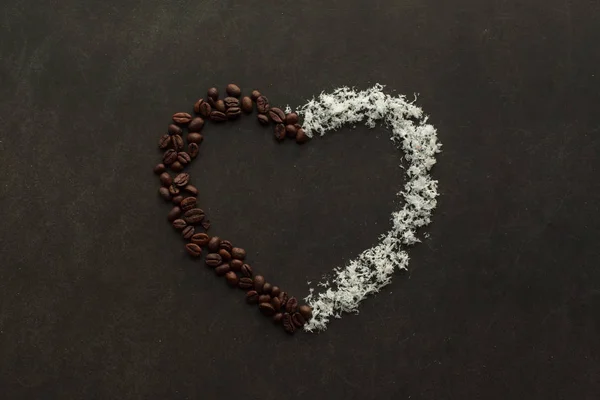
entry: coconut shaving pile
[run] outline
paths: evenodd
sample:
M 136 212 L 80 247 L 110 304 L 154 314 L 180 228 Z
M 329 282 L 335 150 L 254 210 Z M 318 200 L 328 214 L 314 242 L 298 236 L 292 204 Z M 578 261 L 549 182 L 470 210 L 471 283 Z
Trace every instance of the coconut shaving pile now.
M 407 163 L 406 174 L 408 181 L 399 195 L 404 199 L 403 209 L 392 213 L 392 229 L 381 236 L 379 244 L 362 252 L 356 259 L 349 262 L 347 266 L 335 268 L 332 278 L 318 283 L 318 291 L 311 287 L 305 300 L 313 309 L 313 317 L 304 328 L 308 332 L 325 330 L 332 317 L 341 318 L 342 313 L 357 313 L 360 302 L 370 295 L 379 292 L 381 288 L 389 284 L 395 269 L 407 269 L 409 258 L 405 248 L 420 241 L 416 235 L 417 229 L 430 223 L 432 214 L 437 202 L 437 182 L 428 175 L 435 162 L 435 154 L 441 152 L 441 144 L 437 141 L 436 129 L 428 123 L 421 109 L 401 96 L 393 97 L 383 92 L 383 85 L 377 84 L 366 91 L 356 91 L 347 87 L 339 88 L 328 94 L 323 93 L 300 108 L 297 112 L 304 117 L 303 128 L 309 137 L 336 130 L 345 125 L 354 125 L 362 121 L 372 129 L 379 120 L 390 129 L 392 142 L 403 151 Z

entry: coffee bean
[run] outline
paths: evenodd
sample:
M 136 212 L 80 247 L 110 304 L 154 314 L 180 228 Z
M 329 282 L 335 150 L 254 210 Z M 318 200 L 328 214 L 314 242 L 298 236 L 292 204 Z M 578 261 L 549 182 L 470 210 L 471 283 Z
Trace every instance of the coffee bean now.
M 183 131 L 182 128 L 174 124 L 170 124 L 168 127 L 168 133 L 172 135 L 181 135 Z
M 220 255 L 216 253 L 210 253 L 206 255 L 205 260 L 206 265 L 210 267 L 215 268 L 223 263 Z
M 297 133 L 297 130 L 295 126 L 293 125 L 286 125 L 286 136 L 290 138 L 295 138 Z
M 262 292 L 265 281 L 265 279 L 263 276 L 259 275 L 258 275 L 254 277 L 254 288 L 257 292 L 261 293 Z
M 267 97 L 261 95 L 261 96 L 258 97 L 256 101 L 258 113 L 265 114 L 269 111 L 270 107 L 269 101 Z
M 250 265 L 246 264 L 243 264 L 241 270 L 242 275 L 246 277 L 252 277 L 253 275 L 253 271 Z
M 186 249 L 191 256 L 195 257 L 199 257 L 202 253 L 201 247 L 193 243 L 187 243 L 186 245 Z
M 253 283 L 252 278 L 247 277 L 244 277 L 240 278 L 238 285 L 239 288 L 245 290 L 251 289 L 253 287 Z
M 238 118 L 241 114 L 241 109 L 238 107 L 232 107 L 228 109 L 227 108 L 226 114 L 228 119 L 231 120 Z
M 263 286 L 263 290 L 262 288 L 263 293 L 270 294 L 272 290 L 272 284 L 268 282 L 266 282 Z
M 273 316 L 275 314 L 275 310 L 271 304 L 267 302 L 263 303 L 259 303 L 259 309 L 263 315 L 268 316 Z
M 280 295 L 281 291 L 279 287 L 277 286 L 273 286 L 271 290 L 271 295 L 274 297 L 278 297 Z
M 222 276 L 229 272 L 230 270 L 230 266 L 227 264 L 222 264 L 215 268 L 215 272 L 218 276 Z
M 190 163 L 191 161 L 191 157 L 187 152 L 181 151 L 178 154 L 178 160 L 182 165 L 186 165 Z
M 258 114 L 257 119 L 259 123 L 263 125 L 267 125 L 269 124 L 269 120 L 268 116 L 267 116 L 263 114 Z
M 165 152 L 163 156 L 163 162 L 165 165 L 169 165 L 177 161 L 177 153 L 175 150 L 171 149 Z
M 228 251 L 224 249 L 220 249 L 218 253 L 220 254 L 224 261 L 228 261 L 231 260 L 231 255 Z
M 179 195 L 180 191 L 180 190 L 176 185 L 172 184 L 173 185 L 170 185 L 168 189 L 169 189 L 169 193 L 173 196 L 175 196 Z
M 227 117 L 225 113 L 220 111 L 211 111 L 210 115 L 210 119 L 215 122 L 222 122 L 227 120 Z
M 246 96 L 242 98 L 241 104 L 241 108 L 243 112 L 247 113 L 251 113 L 253 110 L 253 103 L 251 98 L 247 96 Z
M 194 196 L 197 196 L 199 192 L 197 188 L 194 186 L 189 184 L 183 188 L 184 190 Z
M 251 98 L 253 101 L 257 101 L 257 100 L 261 95 L 261 93 L 257 90 L 253 90 L 251 94 Z
M 168 214 L 168 219 L 171 223 L 172 222 L 178 218 L 181 214 L 181 210 L 178 206 L 174 206 Z
M 192 226 L 188 226 L 184 228 L 182 232 L 182 235 L 184 239 L 188 240 L 193 236 L 195 232 L 195 228 Z
M 179 187 L 183 187 L 187 185 L 189 183 L 190 175 L 187 173 L 181 173 L 174 178 L 173 183 Z
M 180 161 L 174 161 L 170 166 L 171 170 L 175 172 L 180 172 L 184 169 L 184 165 L 179 162 Z
M 191 121 L 188 126 L 188 131 L 191 132 L 200 132 L 202 129 L 204 125 L 204 119 L 200 117 L 196 117 L 191 120 Z
M 203 103 L 204 103 L 204 99 L 201 98 L 195 103 L 193 108 L 195 113 L 198 114 L 200 113 L 200 108 Z
M 244 260 L 246 256 L 246 252 L 244 249 L 235 247 L 231 250 L 232 259 L 233 258 L 241 260 Z
M 230 265 L 232 270 L 238 272 L 240 272 L 242 268 L 243 264 L 242 260 L 234 259 L 230 261 Z
M 192 118 L 190 114 L 183 112 L 178 112 L 173 115 L 172 118 L 175 123 L 184 125 L 189 123 L 190 122 Z
M 271 296 L 266 294 L 264 294 L 259 296 L 259 303 L 270 303 L 271 299 Z
M 288 295 L 286 292 L 282 291 L 283 292 L 280 292 L 279 296 L 278 296 L 280 300 L 281 306 L 281 307 L 285 308 L 287 304 L 288 300 Z
M 294 112 L 290 112 L 292 113 L 288 113 L 285 117 L 285 123 L 289 125 L 293 125 L 297 123 L 298 123 L 299 117 L 298 119 L 298 114 Z
M 209 241 L 209 236 L 205 233 L 195 233 L 191 238 L 191 242 L 198 244 L 200 246 L 206 246 Z
M 163 199 L 167 201 L 171 200 L 171 195 L 169 192 L 168 188 L 164 187 L 162 187 L 159 189 L 159 193 Z
M 208 231 L 211 225 L 210 221 L 209 220 L 205 218 L 202 222 L 201 224 L 204 229 Z
M 292 320 L 291 314 L 285 313 L 283 316 L 282 320 L 282 324 L 285 331 L 286 332 L 290 334 L 294 334 L 296 328 Z
M 163 172 L 159 177 L 161 184 L 166 187 L 170 186 L 173 182 L 173 180 L 170 174 L 166 172 Z
M 164 134 L 166 135 L 161 136 L 158 142 L 158 145 L 160 149 L 166 149 L 171 146 L 171 136 L 168 134 Z
M 172 200 L 173 204 L 178 205 L 180 204 L 183 199 L 183 196 L 179 195 L 172 198 Z
M 234 287 L 238 285 L 239 279 L 236 273 L 232 271 L 230 271 L 226 273 L 225 277 L 226 281 L 230 286 Z
M 272 107 L 268 112 L 268 114 L 271 120 L 278 124 L 280 124 L 284 122 L 286 117 L 285 118 L 285 113 L 280 109 L 276 107 Z
M 279 311 L 281 308 L 281 303 L 279 298 L 277 297 L 272 297 L 271 302 L 275 310 Z
M 218 98 L 219 97 L 217 97 L 213 99 L 212 97 L 208 97 L 207 100 L 207 105 L 208 103 L 211 107 L 211 110 L 214 110 L 215 106 L 215 103 Z
M 188 224 L 193 225 L 200 223 L 205 216 L 204 212 L 202 209 L 198 208 L 194 208 L 189 210 L 184 213 L 183 218 Z
M 298 312 L 297 312 L 292 315 L 292 321 L 295 326 L 299 328 L 301 328 L 305 323 L 306 322 L 303 316 Z
M 285 139 L 286 135 L 286 129 L 284 125 L 282 124 L 277 124 L 275 127 L 274 131 L 275 137 L 276 140 L 281 141 Z
M 184 229 L 187 225 L 187 224 L 183 219 L 177 218 L 179 219 L 175 219 L 172 224 L 175 229 L 180 230 Z
M 253 290 L 251 290 L 246 293 L 246 301 L 250 304 L 257 304 L 258 302 L 259 296 L 257 292 Z
M 182 201 L 180 206 L 183 211 L 185 212 L 194 208 L 196 208 L 197 201 L 196 197 L 188 197 L 183 200 Z
M 234 107 L 238 107 L 240 106 L 240 102 L 237 98 L 233 97 L 225 97 L 227 98 L 223 99 L 224 102 L 226 107 L 229 108 Z
M 241 94 L 241 89 L 236 85 L 231 83 L 227 85 L 226 90 L 227 94 L 234 97 L 239 97 Z
M 181 151 L 184 147 L 184 143 L 183 138 L 179 135 L 172 135 L 171 137 L 172 143 L 172 147 L 177 151 Z
M 211 105 L 209 102 L 203 102 L 199 107 L 199 114 L 206 118 L 209 117 L 212 110 L 212 106 Z M 211 102 L 215 102 L 214 101 L 211 97 Z
M 164 164 L 160 163 L 156 165 L 153 170 L 154 173 L 159 175 L 166 171 L 166 168 Z
M 231 242 L 227 240 L 222 240 L 219 245 L 219 248 L 228 251 L 230 254 L 232 251 L 233 247 Z
M 207 93 L 208 97 L 214 99 L 212 100 L 216 100 L 218 97 L 219 93 L 217 88 L 213 87 L 214 88 L 210 88 Z
M 225 103 L 223 100 L 217 100 L 215 103 L 215 108 L 216 110 L 221 112 L 224 113 L 226 112 L 226 108 Z
M 280 323 L 281 323 L 283 317 L 283 313 L 279 313 L 281 312 L 277 313 L 273 316 L 273 322 L 277 324 Z
M 301 128 L 297 130 L 296 138 L 296 142 L 299 144 L 302 144 L 308 141 L 309 139 L 309 137 L 307 136 L 302 128 Z
M 312 317 L 312 309 L 310 306 L 306 305 L 303 305 L 298 308 L 299 313 L 303 316 L 305 320 L 310 320 Z
M 286 311 L 291 314 L 295 312 L 298 305 L 298 302 L 296 298 L 294 297 L 290 297 L 286 303 Z
M 199 147 L 197 143 L 191 142 L 188 146 L 188 154 L 190 155 L 191 159 L 193 159 L 197 157 L 199 153 Z
M 218 252 L 221 241 L 222 240 L 218 237 L 216 236 L 213 236 L 210 240 L 208 244 L 208 248 L 210 251 L 215 253 Z
M 296 123 L 295 125 L 294 123 L 294 127 L 296 128 L 296 130 L 302 129 L 302 126 L 300 124 Z
M 189 133 L 186 138 L 188 143 L 192 143 L 197 144 L 201 143 L 203 141 L 203 137 L 202 134 L 195 132 L 191 132 L 193 133 Z

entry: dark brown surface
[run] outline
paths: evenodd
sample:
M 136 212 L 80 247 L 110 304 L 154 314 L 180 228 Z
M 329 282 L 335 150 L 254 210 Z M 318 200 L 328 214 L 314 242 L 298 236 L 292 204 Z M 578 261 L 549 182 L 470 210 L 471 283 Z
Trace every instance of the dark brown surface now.
M 600 7 L 597 1 L 532 0 L 528 1 L 423 0 L 247 1 L 20 1 L 4 1 L 0 7 L 1 236 L 0 299 L 0 396 L 5 399 L 591 399 L 600 398 L 600 275 L 598 255 L 600 186 L 598 177 L 600 80 Z M 445 145 L 433 174 L 440 182 L 440 203 L 426 241 L 412 250 L 410 274 L 398 274 L 393 284 L 364 304 L 359 315 L 333 322 L 324 335 L 287 335 L 246 301 L 244 291 L 231 289 L 200 260 L 191 259 L 166 217 L 170 207 L 157 195 L 159 181 L 151 169 L 162 159 L 156 143 L 176 111 L 191 112 L 193 104 L 213 85 L 223 94 L 228 83 L 238 83 L 246 96 L 256 87 L 276 106 L 299 105 L 318 93 L 344 84 L 365 88 L 379 81 L 396 93 L 416 93 Z M 306 293 L 306 282 L 357 255 L 387 229 L 403 181 L 399 153 L 391 147 L 384 128 L 348 130 L 298 146 L 291 140 L 275 144 L 272 127 L 261 127 L 254 116 L 218 125 L 207 121 L 199 156 L 192 166 L 192 184 L 199 188 L 199 204 L 212 221 L 211 232 L 247 250 L 247 261 L 256 272 L 295 297 Z

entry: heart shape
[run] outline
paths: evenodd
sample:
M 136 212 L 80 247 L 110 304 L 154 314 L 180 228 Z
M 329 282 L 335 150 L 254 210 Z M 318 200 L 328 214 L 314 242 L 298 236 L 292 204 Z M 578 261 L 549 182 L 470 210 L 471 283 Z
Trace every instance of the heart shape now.
M 347 87 L 339 88 L 330 93 L 323 93 L 299 108 L 295 114 L 288 105 L 285 111 L 270 107 L 266 98 L 255 91 L 252 97 L 259 111 L 259 121 L 264 123 L 270 120 L 276 123 L 275 136 L 278 140 L 293 136 L 300 145 L 316 135 L 322 135 L 348 124 L 353 125 L 363 121 L 370 129 L 380 120 L 390 129 L 392 142 L 405 153 L 407 183 L 399 194 L 405 201 L 401 210 L 392 213 L 392 229 L 380 237 L 380 243 L 364 251 L 344 267 L 335 268 L 330 278 L 317 284 L 318 290 L 310 286 L 308 295 L 304 298 L 308 305 L 296 309 L 297 299 L 285 297 L 281 302 L 282 293 L 265 289 L 261 298 L 270 297 L 258 304 L 265 315 L 274 316 L 290 334 L 303 325 L 305 332 L 324 331 L 332 317 L 339 318 L 345 313 L 357 312 L 360 302 L 390 283 L 395 269 L 407 269 L 409 258 L 406 248 L 420 241 L 416 235 L 418 229 L 430 223 L 437 201 L 437 181 L 432 179 L 429 172 L 435 163 L 435 155 L 441 151 L 435 128 L 429 124 L 421 109 L 401 96 L 394 97 L 384 93 L 382 84 L 363 91 L 356 91 Z M 224 261 L 215 254 L 206 257 L 219 274 L 225 275 L 229 283 L 250 291 L 247 298 L 258 301 L 265 279 L 257 275 L 254 279 L 250 267 L 242 261 L 246 255 L 238 249 L 232 249 L 228 242 L 224 249 L 214 243 L 209 244 L 207 233 L 195 233 L 194 225 L 202 223 L 206 230 L 210 225 L 193 197 L 184 198 L 179 195 L 180 190 L 194 194 L 198 191 L 189 184 L 189 174 L 181 173 L 173 179 L 165 172 L 166 166 L 160 163 L 154 171 L 161 175 L 161 195 L 177 204 L 168 216 L 175 228 L 182 230 L 183 237 L 191 241 L 185 245 L 189 253 L 197 258 L 202 252 L 201 246 L 208 246 L 212 252 L 224 250 Z M 171 124 L 169 135 L 164 135 L 159 142 L 160 147 L 167 150 L 163 156 L 164 163 L 179 173 L 195 156 L 202 137 L 199 133 L 205 122 L 200 118 L 193 118 L 188 113 L 177 113 L 172 117 L 176 124 L 189 126 L 188 152 L 184 152 L 180 128 Z M 195 106 L 195 111 L 218 121 L 237 118 L 242 110 L 249 113 L 253 108 L 249 97 L 235 103 L 241 92 L 235 85 L 229 85 L 226 110 L 220 105 L 220 111 L 211 111 L 211 106 L 200 100 Z M 210 89 L 208 102 L 219 110 L 215 95 L 217 89 Z M 303 117 L 302 127 L 296 123 L 297 115 Z M 236 272 L 245 276 L 240 279 Z

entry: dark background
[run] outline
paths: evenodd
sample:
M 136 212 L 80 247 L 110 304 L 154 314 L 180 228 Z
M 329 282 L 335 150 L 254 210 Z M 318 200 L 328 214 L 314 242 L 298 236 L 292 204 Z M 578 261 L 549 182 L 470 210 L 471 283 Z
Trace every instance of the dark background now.
M 595 399 L 600 398 L 600 278 L 598 240 L 600 233 L 598 166 L 600 83 L 600 6 L 598 1 L 544 0 L 512 1 L 442 0 L 230 1 L 12 0 L 0 6 L 0 168 L 1 265 L 0 276 L 0 397 L 10 399 Z M 240 291 L 230 290 L 205 267 L 184 254 L 181 240 L 164 219 L 169 208 L 156 195 L 157 179 L 150 171 L 160 157 L 155 145 L 174 111 L 186 111 L 213 84 L 223 89 L 231 80 L 247 91 L 259 87 L 276 104 L 298 106 L 321 91 L 348 84 L 363 89 L 379 81 L 393 93 L 419 94 L 418 104 L 429 114 L 444 146 L 432 175 L 440 182 L 441 199 L 426 241 L 411 250 L 410 273 L 399 275 L 382 293 L 364 302 L 360 314 L 332 322 L 325 334 L 287 336 L 245 304 Z M 193 180 L 201 189 L 200 200 L 213 222 L 212 231 L 247 249 L 253 265 L 275 283 L 300 296 L 307 294 L 307 283 L 356 256 L 390 227 L 389 213 L 400 206 L 395 194 L 404 185 L 399 153 L 391 146 L 385 129 L 346 129 L 300 147 L 291 142 L 280 145 L 251 118 L 224 126 L 206 126 L 201 158 L 192 167 Z

